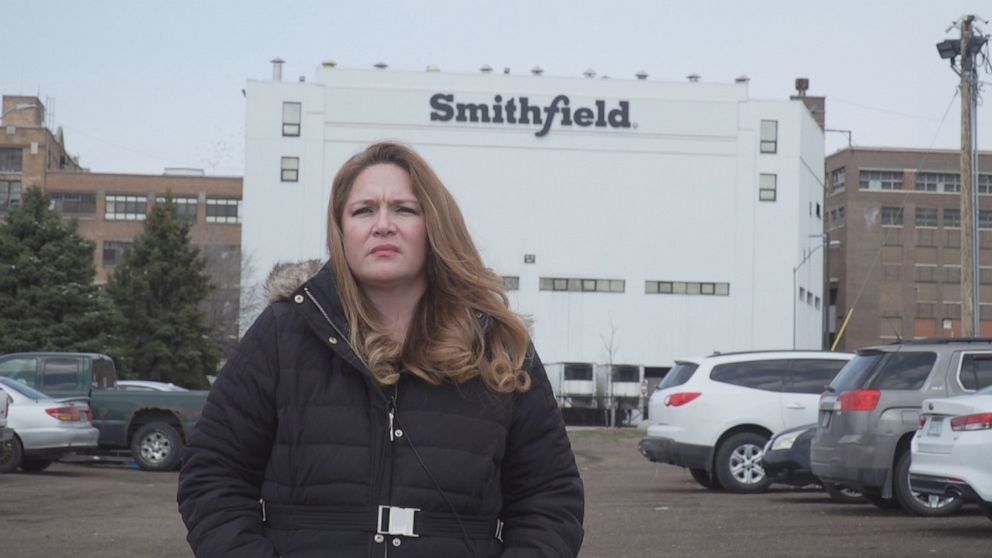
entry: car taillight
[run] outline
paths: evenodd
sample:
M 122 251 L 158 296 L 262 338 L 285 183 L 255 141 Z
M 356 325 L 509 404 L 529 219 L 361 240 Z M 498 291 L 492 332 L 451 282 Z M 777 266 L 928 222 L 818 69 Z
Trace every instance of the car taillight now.
M 665 397 L 664 402 L 666 406 L 678 407 L 688 403 L 698 398 L 701 394 L 700 392 L 686 392 L 684 393 L 678 393 L 669 395 Z
M 841 393 L 838 399 L 842 411 L 872 411 L 876 408 L 880 398 L 880 390 L 852 390 Z
M 46 409 L 46 413 L 60 421 L 67 422 L 77 422 L 81 421 L 81 413 L 79 408 L 74 406 L 67 407 L 50 408 Z
M 919 423 L 919 427 L 918 428 L 922 429 L 925 425 L 928 419 L 928 416 L 926 415 L 921 414 L 918 419 Z
M 953 431 L 987 430 L 992 428 L 992 413 L 975 414 L 960 416 L 953 418 L 950 423 Z

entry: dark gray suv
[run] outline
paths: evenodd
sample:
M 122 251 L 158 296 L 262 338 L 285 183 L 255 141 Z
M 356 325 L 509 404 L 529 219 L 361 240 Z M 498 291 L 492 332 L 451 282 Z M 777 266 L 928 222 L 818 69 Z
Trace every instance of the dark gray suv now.
M 924 399 L 969 394 L 983 388 L 989 377 L 975 372 L 992 364 L 992 339 L 924 339 L 859 349 L 856 357 L 843 368 L 820 398 L 817 431 L 811 446 L 811 472 L 822 480 L 859 490 L 875 505 L 885 508 L 901 507 L 911 513 L 923 516 L 944 516 L 955 512 L 963 505 L 959 498 L 923 495 L 912 491 L 909 484 L 910 442 L 919 425 L 920 408 Z

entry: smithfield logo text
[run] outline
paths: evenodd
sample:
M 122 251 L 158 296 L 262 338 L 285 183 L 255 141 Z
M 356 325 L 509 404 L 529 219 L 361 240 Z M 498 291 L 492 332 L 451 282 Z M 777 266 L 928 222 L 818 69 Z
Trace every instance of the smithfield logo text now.
M 547 135 L 556 119 L 560 126 L 631 128 L 628 101 L 618 101 L 618 107 L 607 111 L 606 100 L 594 100 L 595 108 L 589 107 L 571 108 L 569 96 L 562 94 L 555 96 L 547 106 L 532 105 L 528 97 L 512 97 L 504 101 L 502 95 L 495 95 L 492 104 L 455 102 L 455 95 L 448 93 L 436 93 L 430 99 L 431 114 L 429 120 L 445 122 L 451 121 L 462 122 L 501 123 L 542 126 L 534 135 L 540 137 Z

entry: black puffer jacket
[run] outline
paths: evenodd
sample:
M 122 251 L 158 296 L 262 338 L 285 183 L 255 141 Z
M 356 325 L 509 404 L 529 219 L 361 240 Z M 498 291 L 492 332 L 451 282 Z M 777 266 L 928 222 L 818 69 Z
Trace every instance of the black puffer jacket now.
M 188 539 L 197 557 L 455 557 L 564 557 L 577 555 L 583 536 L 583 488 L 561 417 L 542 366 L 536 355 L 527 361 L 534 386 L 524 394 L 496 397 L 480 381 L 432 386 L 412 376 L 404 376 L 395 387 L 381 388 L 347 345 L 346 324 L 329 266 L 294 290 L 280 289 L 287 299 L 271 304 L 251 327 L 213 386 L 201 419 L 187 448 L 178 491 L 179 509 L 189 530 Z M 420 509 L 414 517 L 415 537 L 379 532 L 388 530 L 389 518 L 379 516 L 378 505 Z M 307 278 L 299 268 L 283 271 Z M 401 512 L 391 511 L 395 521 L 402 518 Z M 259 500 L 265 501 L 265 522 Z

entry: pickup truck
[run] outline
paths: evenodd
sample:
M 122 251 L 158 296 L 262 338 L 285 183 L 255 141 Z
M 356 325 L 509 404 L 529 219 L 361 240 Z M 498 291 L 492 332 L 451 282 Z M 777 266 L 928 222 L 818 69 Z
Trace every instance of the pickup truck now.
M 130 449 L 134 460 L 141 469 L 152 471 L 175 470 L 181 457 L 182 449 L 198 421 L 207 397 L 208 391 L 136 391 L 117 388 L 117 373 L 113 360 L 108 356 L 96 353 L 31 352 L 0 355 L 0 375 L 19 381 L 54 398 L 61 399 L 77 398 L 87 400 L 93 412 L 93 425 L 99 429 L 99 446 L 101 450 Z

